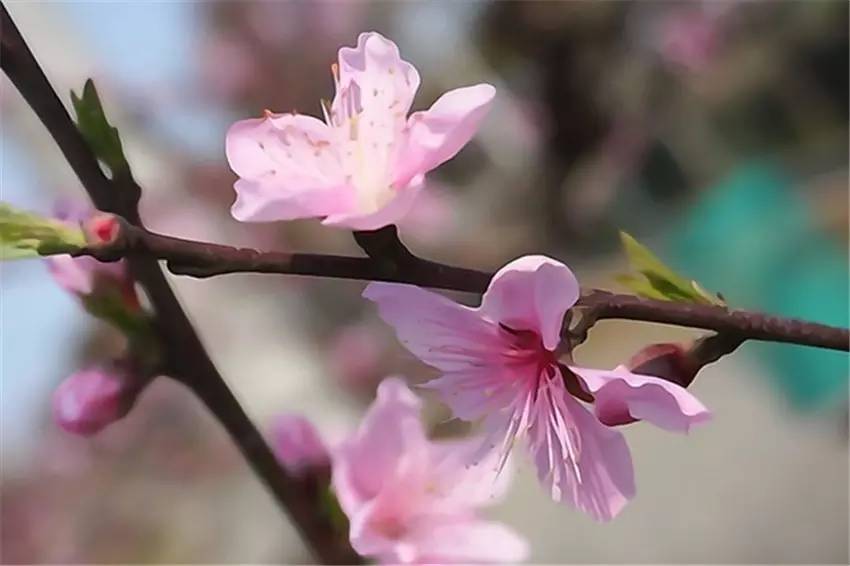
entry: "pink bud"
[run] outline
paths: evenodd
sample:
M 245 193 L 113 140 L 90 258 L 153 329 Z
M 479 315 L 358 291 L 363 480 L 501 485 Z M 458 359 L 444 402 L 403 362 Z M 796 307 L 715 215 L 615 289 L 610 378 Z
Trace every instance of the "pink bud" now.
M 76 372 L 64 380 L 56 389 L 53 396 L 53 417 L 57 424 L 66 431 L 75 434 L 86 436 L 92 435 L 125 416 L 133 405 L 141 389 L 142 382 L 135 376 L 126 372 L 119 363 L 115 363 L 109 368 L 95 367 L 84 369 Z
M 328 450 L 315 428 L 306 418 L 296 415 L 281 415 L 275 421 L 272 427 L 272 444 L 277 458 L 288 472 L 298 477 L 311 468 L 322 468 L 328 466 L 330 458 Z
M 634 355 L 626 366 L 633 372 L 644 375 L 652 375 L 677 384 L 686 388 L 693 380 L 698 370 L 689 359 L 686 351 L 680 344 L 670 343 L 658 343 L 646 347 Z
M 88 243 L 104 245 L 114 242 L 118 236 L 120 228 L 119 222 L 116 216 L 112 214 L 100 212 L 97 212 L 84 222 L 83 226 Z
M 106 297 L 111 301 L 114 296 L 120 299 L 123 308 L 130 312 L 138 312 L 141 308 L 134 284 L 125 261 L 101 262 L 91 257 L 74 257 L 67 255 L 56 255 L 45 258 L 49 271 L 56 282 L 68 292 L 84 300 L 95 300 Z M 107 244 L 113 242 L 118 236 L 120 225 L 118 219 L 112 214 L 100 212 L 80 203 L 64 202 L 57 206 L 54 214 L 57 219 L 77 227 L 82 226 L 88 242 L 92 244 Z

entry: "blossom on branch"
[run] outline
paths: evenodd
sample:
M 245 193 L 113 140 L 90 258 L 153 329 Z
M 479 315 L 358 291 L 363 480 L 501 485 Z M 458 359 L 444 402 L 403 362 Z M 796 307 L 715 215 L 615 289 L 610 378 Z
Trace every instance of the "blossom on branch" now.
M 393 326 L 402 344 L 422 361 L 442 371 L 443 375 L 425 385 L 436 391 L 458 419 L 484 422 L 485 439 L 473 457 L 473 462 L 494 451 L 503 465 L 517 437 L 525 437 L 541 483 L 547 487 L 554 500 L 567 502 L 601 521 L 613 519 L 635 493 L 631 456 L 622 434 L 612 426 L 643 419 L 666 429 L 683 432 L 709 417 L 707 409 L 692 395 L 680 386 L 655 377 L 635 374 L 622 366 L 610 371 L 584 368 L 559 362 L 562 326 L 567 312 L 581 295 L 578 282 L 568 267 L 546 256 L 526 256 L 511 262 L 494 275 L 478 309 L 462 306 L 441 295 L 410 285 L 370 283 L 363 295 L 378 305 L 380 316 Z
M 341 507 L 350 520 L 350 541 L 356 552 L 385 564 L 413 563 L 425 564 L 501 562 L 514 563 L 524 559 L 528 551 L 525 541 L 505 525 L 476 517 L 476 509 L 496 502 L 508 483 L 506 474 L 497 478 L 494 462 L 484 462 L 476 466 L 469 466 L 469 456 L 480 444 L 475 440 L 428 441 L 420 419 L 421 402 L 398 378 L 387 378 L 379 386 L 377 396 L 356 433 L 333 452 L 332 484 Z
M 428 110 L 408 114 L 420 82 L 419 73 L 409 62 L 402 60 L 395 44 L 376 32 L 360 34 L 356 47 L 339 49 L 338 62 L 332 67 L 336 89 L 332 104 L 323 104 L 324 121 L 296 113 L 276 114 L 267 111 L 263 118 L 238 121 L 229 129 L 226 139 L 226 153 L 230 166 L 240 178 L 234 185 L 237 195 L 232 211 L 234 218 L 243 221 L 268 221 L 322 217 L 324 224 L 360 230 L 373 230 L 396 222 L 406 214 L 423 185 L 425 174 L 455 156 L 475 134 L 495 95 L 494 86 L 483 84 L 456 89 L 443 94 Z

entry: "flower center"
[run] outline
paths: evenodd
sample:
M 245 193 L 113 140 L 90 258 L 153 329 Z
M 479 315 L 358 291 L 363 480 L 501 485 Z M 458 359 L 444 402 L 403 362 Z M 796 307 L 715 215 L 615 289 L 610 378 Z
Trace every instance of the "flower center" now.
M 398 100 L 387 100 L 387 89 L 376 86 L 365 89 L 356 82 L 352 81 L 339 90 L 339 104 L 328 114 L 326 109 L 326 121 L 335 131 L 341 151 L 340 157 L 347 182 L 355 189 L 358 209 L 365 213 L 377 211 L 387 204 L 395 195 L 392 185 L 392 171 L 405 118 L 393 108 L 398 105 Z
M 536 362 L 541 374 L 545 368 L 556 364 L 557 360 L 554 352 L 547 350 L 543 344 L 542 338 L 537 332 L 530 330 L 516 329 L 500 322 L 499 327 L 503 335 L 507 340 L 508 348 L 503 352 L 503 356 L 507 358 L 509 362 L 524 363 Z

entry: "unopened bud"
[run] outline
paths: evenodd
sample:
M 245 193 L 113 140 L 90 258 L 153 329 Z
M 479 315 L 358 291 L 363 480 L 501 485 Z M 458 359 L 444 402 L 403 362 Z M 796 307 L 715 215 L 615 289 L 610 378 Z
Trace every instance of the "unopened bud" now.
M 655 376 L 677 384 L 683 387 L 688 387 L 695 377 L 698 370 L 690 360 L 687 351 L 682 345 L 674 343 L 658 343 L 646 347 L 633 356 L 629 361 L 627 366 L 633 373 Z
M 83 223 L 83 227 L 87 241 L 91 244 L 98 245 L 106 245 L 115 242 L 120 232 L 120 223 L 118 218 L 113 214 L 101 212 L 96 212 Z
M 123 363 L 117 362 L 108 367 L 93 367 L 78 371 L 67 378 L 58 386 L 53 395 L 53 418 L 59 426 L 70 433 L 86 436 L 94 435 L 110 424 L 124 417 L 134 404 L 146 380 L 127 371 Z
M 300 476 L 310 469 L 328 467 L 330 460 L 329 451 L 314 427 L 306 418 L 295 415 L 282 415 L 277 418 L 272 427 L 272 444 L 277 458 L 287 471 L 293 475 Z

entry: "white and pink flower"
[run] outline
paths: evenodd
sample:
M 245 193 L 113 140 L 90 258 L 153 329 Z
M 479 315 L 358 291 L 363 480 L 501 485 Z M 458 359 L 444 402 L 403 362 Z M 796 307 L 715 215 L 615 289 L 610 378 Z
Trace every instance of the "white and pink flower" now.
M 469 466 L 469 456 L 480 445 L 480 440 L 429 441 L 420 420 L 421 402 L 399 378 L 387 378 L 379 386 L 377 396 L 356 433 L 333 451 L 332 483 L 341 507 L 350 520 L 350 541 L 356 551 L 383 564 L 515 563 L 526 558 L 528 551 L 526 542 L 511 529 L 500 523 L 479 518 L 476 509 L 496 503 L 507 486 L 507 474 L 497 477 L 494 462 L 484 462 L 476 466 Z
M 226 141 L 226 154 L 231 167 L 240 178 L 234 185 L 238 197 L 231 210 L 235 219 L 243 221 L 270 221 L 303 218 L 322 218 L 324 224 L 359 230 L 377 229 L 396 222 L 405 215 L 423 186 L 425 174 L 456 155 L 475 134 L 495 95 L 495 88 L 487 83 L 448 91 L 427 110 L 407 116 L 421 81 L 417 69 L 401 58 L 396 44 L 377 33 L 361 33 L 356 47 L 339 49 L 338 64 L 333 66 L 336 94 L 330 106 L 324 105 L 324 121 L 306 115 L 268 113 L 262 118 L 239 121 L 229 129 Z
M 579 300 L 580 288 L 575 276 L 565 265 L 545 256 L 525 256 L 506 265 L 493 278 L 478 309 L 460 305 L 443 296 L 409 285 L 371 283 L 363 295 L 378 305 L 381 317 L 393 326 L 402 344 L 422 361 L 444 372 L 442 376 L 428 383 L 459 419 L 484 422 L 485 438 L 473 460 L 495 451 L 503 464 L 517 437 L 525 436 L 541 482 L 549 489 L 554 500 L 569 503 L 601 521 L 613 519 L 635 494 L 631 456 L 622 434 L 612 426 L 643 419 L 668 430 L 687 432 L 692 425 L 708 420 L 709 412 L 688 390 L 659 378 L 631 373 L 623 365 L 612 370 L 596 370 L 560 363 L 558 350 L 565 313 Z M 593 403 L 591 411 L 582 401 Z

